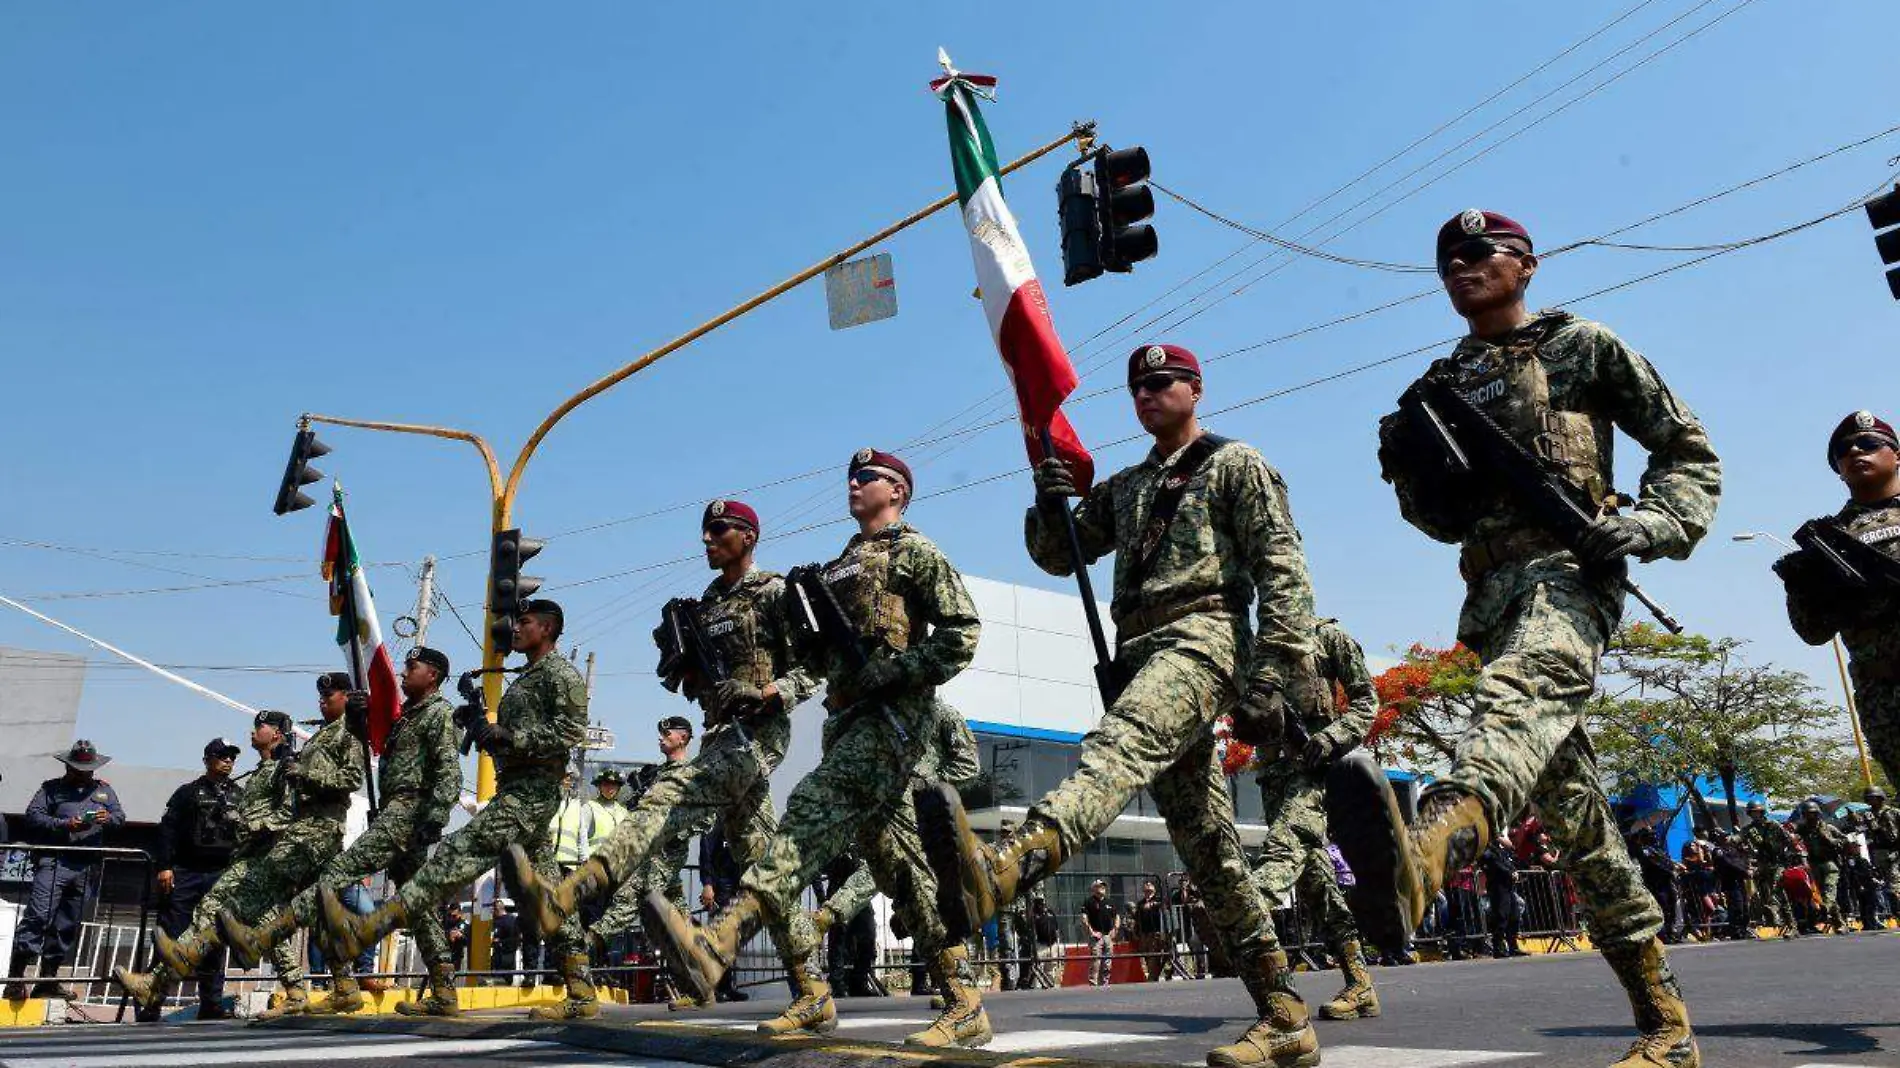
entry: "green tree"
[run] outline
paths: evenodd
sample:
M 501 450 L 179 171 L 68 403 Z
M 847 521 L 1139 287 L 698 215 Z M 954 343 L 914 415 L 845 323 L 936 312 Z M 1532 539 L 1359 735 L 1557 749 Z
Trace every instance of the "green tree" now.
M 1420 771 L 1441 771 L 1449 767 L 1458 740 L 1474 712 L 1474 687 L 1480 666 L 1478 656 L 1460 643 L 1446 650 L 1414 643 L 1402 656 L 1400 663 L 1376 676 L 1374 683 L 1381 707 L 1367 741 L 1382 760 L 1399 763 Z
M 1608 787 L 1619 793 L 1643 784 L 1675 783 L 1685 787 L 1703 822 L 1716 822 L 1692 784 L 1703 774 L 1740 782 L 1777 798 L 1801 797 L 1834 778 L 1852 753 L 1840 736 L 1846 712 L 1826 701 L 1805 673 L 1744 661 L 1741 640 L 1689 634 L 1672 635 L 1642 623 L 1618 630 L 1604 656 L 1604 686 L 1588 705 L 1588 721 Z

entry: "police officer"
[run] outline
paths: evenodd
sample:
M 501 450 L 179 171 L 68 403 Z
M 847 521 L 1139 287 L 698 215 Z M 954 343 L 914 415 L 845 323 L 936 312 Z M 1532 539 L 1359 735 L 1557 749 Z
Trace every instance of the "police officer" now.
M 794 653 L 783 578 L 754 564 L 761 527 L 757 511 L 743 501 L 710 501 L 703 512 L 700 538 L 708 567 L 719 572 L 697 601 L 699 631 L 729 675 L 723 679 L 704 678 L 695 667 L 664 681 L 701 706 L 707 726 L 697 757 L 685 760 L 691 724 L 682 716 L 661 723 L 661 748 L 668 760 L 614 834 L 602 843 L 591 861 L 555 887 L 542 886 L 532 875 L 524 851 L 514 847 L 505 868 L 527 921 L 545 929 L 586 900 L 616 887 L 613 904 L 594 930 L 604 936 L 632 923 L 644 893 L 665 887 L 675 899 L 688 838 L 723 817 L 728 840 L 742 866 L 757 861 L 778 824 L 769 796 L 769 778 L 790 744 L 790 712 L 816 688 Z M 766 1025 L 770 1033 L 819 1029 L 835 1020 L 835 1010 L 813 959 L 787 960 L 792 984 L 800 993 L 799 1010 Z M 773 936 L 783 951 L 787 933 L 775 925 Z
M 954 927 L 973 928 L 1082 850 L 1114 820 L 1139 789 L 1151 789 L 1188 871 L 1202 888 L 1219 934 L 1236 960 L 1259 1019 L 1238 1041 L 1209 1052 L 1214 1066 L 1317 1064 L 1319 1045 L 1234 828 L 1232 804 L 1215 753 L 1212 723 L 1231 710 L 1256 745 L 1282 745 L 1288 715 L 1306 716 L 1321 703 L 1313 642 L 1313 598 L 1302 546 L 1282 479 L 1255 448 L 1204 432 L 1196 413 L 1204 392 L 1201 364 L 1191 350 L 1167 343 L 1138 347 L 1129 355 L 1126 380 L 1135 416 L 1155 442 L 1144 460 L 1083 491 L 1061 461 L 1045 458 L 1036 468 L 1037 499 L 1026 515 L 1025 540 L 1031 559 L 1052 575 L 1074 570 L 1067 526 L 1071 512 L 1084 560 L 1115 553 L 1113 612 L 1117 635 L 1116 672 L 1126 682 L 1098 725 L 1083 741 L 1079 770 L 1033 806 L 1017 832 L 992 848 L 971 835 L 955 794 L 939 790 L 923 809 L 944 912 Z
M 1787 610 L 1794 631 L 1810 645 L 1822 645 L 1838 635 L 1846 648 L 1862 728 L 1869 748 L 1891 781 L 1900 782 L 1900 598 L 1876 581 L 1872 587 L 1835 580 L 1805 549 L 1782 559 L 1775 567 L 1787 586 Z M 1827 455 L 1829 465 L 1846 487 L 1850 498 L 1835 516 L 1817 522 L 1833 525 L 1887 560 L 1886 574 L 1900 574 L 1900 451 L 1894 427 L 1871 412 L 1862 410 L 1845 417 L 1829 437 Z
M 365 917 L 352 914 L 328 886 L 319 893 L 321 924 L 339 957 L 354 957 L 400 927 L 435 921 L 436 909 L 493 866 L 495 858 L 510 843 L 530 843 L 536 864 L 554 872 L 549 822 L 557 807 L 570 754 L 584 739 L 588 697 L 584 678 L 556 648 L 565 621 L 561 606 L 550 599 L 531 600 L 516 623 L 511 646 L 529 661 L 508 686 L 491 720 L 477 707 L 465 728 L 468 741 L 496 760 L 496 794 L 469 823 L 447 836 L 393 898 Z M 563 1004 L 530 1010 L 535 1018 L 571 1019 L 598 1016 L 598 1004 L 578 921 L 564 926 L 552 941 L 567 988 Z
M 31 988 L 30 996 L 74 1000 L 78 995 L 56 978 L 73 947 L 86 901 L 100 863 L 96 854 L 44 852 L 36 857 L 28 905 L 14 937 L 8 979 L 23 979 L 37 959 L 40 981 Z M 51 755 L 67 767 L 63 776 L 43 782 L 26 807 L 25 822 L 32 844 L 47 846 L 101 847 L 105 828 L 121 826 L 126 820 L 113 787 L 95 775 L 112 758 L 99 754 L 91 742 L 81 738 L 64 754 Z M 7 985 L 6 997 L 15 1000 L 29 996 L 24 984 L 16 981 Z
M 828 985 L 817 979 L 817 929 L 799 903 L 805 890 L 832 859 L 856 844 L 914 940 L 932 962 L 933 979 L 947 992 L 946 1009 L 928 1028 L 907 1037 L 907 1044 L 980 1046 L 992 1037 L 965 946 L 947 933 L 932 904 L 936 888 L 923 858 L 910 796 L 911 778 L 932 752 L 942 713 L 934 691 L 967 667 L 974 655 L 981 622 L 961 578 L 941 551 L 903 518 L 915 490 L 914 476 L 900 457 L 868 447 L 855 453 L 847 465 L 847 502 L 859 529 L 839 557 L 818 571 L 852 631 L 848 642 L 822 637 L 809 652 L 810 670 L 827 681 L 821 762 L 791 791 L 784 820 L 742 877 L 734 902 L 707 927 L 695 928 L 680 908 L 650 894 L 643 911 L 648 933 L 688 991 L 705 997 L 736 961 L 739 948 L 762 926 L 788 925 L 789 955 L 797 962 L 801 995 L 772 1026 L 776 1030 L 834 1028 Z
M 237 803 L 240 787 L 232 778 L 234 763 L 241 749 L 221 736 L 206 743 L 203 752 L 204 775 L 179 787 L 170 797 L 160 824 L 157 882 L 162 904 L 157 923 L 168 936 L 178 939 L 188 930 L 197 905 L 231 863 L 238 836 Z M 206 955 L 196 970 L 199 1019 L 222 1019 L 230 1016 L 222 1001 L 225 954 L 221 948 Z M 141 1021 L 149 1021 L 154 1015 L 141 1007 Z
M 1468 585 L 1458 635 L 1483 661 L 1474 689 L 1475 712 L 1449 772 L 1422 797 L 1398 889 L 1416 925 L 1437 893 L 1534 800 L 1591 917 L 1592 939 L 1628 993 L 1640 1034 L 1617 1068 L 1700 1064 L 1687 1009 L 1658 938 L 1664 920 L 1617 831 L 1581 719 L 1602 652 L 1622 617 L 1627 560 L 1685 559 L 1714 521 L 1721 469 L 1705 430 L 1645 359 L 1604 326 L 1562 311 L 1528 312 L 1524 295 L 1539 265 L 1528 230 L 1501 214 L 1472 209 L 1445 222 L 1437 236 L 1436 260 L 1445 290 L 1470 333 L 1426 372 L 1428 381 L 1448 384 L 1487 414 L 1595 519 L 1574 549 L 1558 542 L 1529 503 L 1499 479 L 1448 481 L 1443 450 L 1403 410 L 1381 421 L 1379 454 L 1384 477 L 1394 485 L 1402 516 L 1434 540 L 1461 545 L 1460 570 Z M 1613 434 L 1619 428 L 1648 453 L 1638 502 L 1624 515 L 1611 510 Z

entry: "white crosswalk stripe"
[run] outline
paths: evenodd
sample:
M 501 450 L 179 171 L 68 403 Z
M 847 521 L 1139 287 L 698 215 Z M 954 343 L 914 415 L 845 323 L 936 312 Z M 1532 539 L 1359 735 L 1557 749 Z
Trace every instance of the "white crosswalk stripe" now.
M 1065 1030 L 1026 1030 L 1000 1033 L 985 1047 L 986 1051 L 1000 1053 L 1019 1053 L 1137 1043 L 1164 1041 L 1175 1036 Z
M 1537 1053 L 1475 1050 L 1457 1050 L 1328 1045 L 1322 1051 L 1325 1068 L 1457 1068 L 1539 1058 Z
M 95 1032 L 86 1038 L 63 1031 L 43 1037 L 8 1036 L 0 1040 L 0 1066 L 26 1057 L 47 1058 L 68 1055 L 103 1055 L 106 1051 L 130 1064 L 142 1062 L 146 1055 L 167 1053 L 192 1046 L 192 1041 L 173 1032 L 163 1039 L 118 1029 L 116 1034 Z M 214 1044 L 220 1047 L 264 1051 L 274 1047 L 294 1046 L 307 1051 L 316 1051 L 327 1046 L 361 1043 L 363 1036 L 357 1034 L 312 1032 L 252 1031 L 221 1026 L 197 1029 L 206 1044 Z M 427 1041 L 420 1036 L 388 1035 L 378 1039 L 396 1042 Z
M 839 1031 L 850 1031 L 882 1028 L 923 1027 L 930 1022 L 930 1017 L 897 1017 L 854 1015 L 841 1015 L 839 1019 Z M 669 1022 L 744 1031 L 754 1031 L 762 1020 L 742 1020 L 734 1018 L 709 1018 L 705 1019 L 681 1019 Z
M 118 1068 L 132 1062 L 141 1068 L 190 1068 L 201 1065 L 245 1065 L 426 1056 L 441 1057 L 484 1055 L 498 1052 L 539 1050 L 560 1051 L 566 1048 L 553 1043 L 512 1039 L 418 1040 L 405 1035 L 325 1044 L 304 1043 L 290 1046 L 263 1046 L 257 1043 L 218 1042 L 192 1048 L 173 1042 L 167 1052 L 144 1052 L 130 1062 L 125 1052 L 100 1052 L 96 1045 L 90 1053 L 56 1053 L 45 1055 L 17 1055 L 10 1048 L 0 1060 L 6 1068 Z

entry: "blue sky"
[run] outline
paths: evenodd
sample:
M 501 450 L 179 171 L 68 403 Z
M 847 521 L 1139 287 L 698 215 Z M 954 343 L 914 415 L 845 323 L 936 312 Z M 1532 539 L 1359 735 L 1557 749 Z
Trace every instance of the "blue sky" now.
M 937 47 L 1003 83 L 988 116 L 1001 153 L 1011 157 L 1091 117 L 1111 143 L 1146 145 L 1160 181 L 1246 223 L 1296 234 L 1392 185 L 1309 239 L 1351 255 L 1422 264 L 1441 220 L 1475 204 L 1519 217 L 1546 247 L 1609 230 L 1891 126 L 1891 41 L 1900 38 L 1900 7 L 1882 1 L 1666 0 L 1532 5 L 1449 1 L 1430 5 L 1104 5 L 1121 33 L 1104 40 L 1075 7 L 706 5 L 11 5 L 0 12 L 0 343 L 12 404 L 0 431 L 0 590 L 166 664 L 326 667 L 337 658 L 313 565 L 322 511 L 277 519 L 266 508 L 300 411 L 461 425 L 511 455 L 544 412 L 594 377 L 950 189 L 941 108 L 924 91 Z M 596 710 L 645 756 L 650 721 L 676 705 L 653 684 L 648 633 L 659 600 L 704 586 L 698 563 L 634 570 L 695 553 L 698 505 L 710 496 L 822 469 L 824 474 L 750 493 L 769 524 L 761 562 L 780 568 L 834 554 L 847 528 L 771 536 L 843 515 L 842 464 L 861 445 L 894 446 L 1009 412 L 956 218 L 946 213 L 892 240 L 900 315 L 833 334 L 815 283 L 718 332 L 584 407 L 553 432 L 527 475 L 517 514 L 530 534 L 557 535 L 532 569 L 568 607 L 571 637 L 599 655 Z M 1850 408 L 1894 408 L 1890 369 L 1897 315 L 1858 214 L 1578 305 L 1648 354 L 1713 432 L 1728 478 L 1717 530 L 1689 563 L 1645 568 L 1641 580 L 1694 628 L 1752 639 L 1756 655 L 1832 678 L 1831 660 L 1787 632 L 1768 548 L 1729 543 L 1737 530 L 1788 531 L 1841 497 L 1821 459 L 1826 431 Z M 1062 289 L 1054 223 L 1055 166 L 1045 162 L 1005 183 L 1078 363 L 1102 386 L 1137 339 L 1170 338 L 1209 357 L 1396 299 L 1432 281 L 1303 259 L 1288 263 L 1259 244 L 1163 200 L 1160 257 L 1128 276 Z M 1375 422 L 1427 357 L 1421 355 L 1211 420 L 1213 429 L 1257 443 L 1289 480 L 1324 612 L 1342 617 L 1373 652 L 1450 638 L 1461 591 L 1451 553 L 1403 526 L 1373 459 Z M 383 562 L 443 556 L 443 588 L 477 628 L 488 523 L 486 486 L 472 452 L 455 444 L 332 429 L 323 469 L 344 479 L 365 556 Z M 1014 470 L 1011 476 L 918 504 L 912 516 L 968 573 L 1060 589 L 1021 553 L 1020 514 L 1030 483 L 1008 427 L 909 450 L 925 496 Z M 1221 407 L 1454 335 L 1461 324 L 1433 297 L 1209 365 L 1208 404 Z M 1646 244 L 1704 244 L 1761 234 L 1842 207 L 1888 177 L 1899 135 L 1622 237 Z M 100 667 L 86 681 L 81 731 L 142 763 L 190 765 L 204 738 L 242 725 L 224 708 L 135 672 Z M 1552 305 L 1688 257 L 1590 249 L 1547 262 L 1532 296 Z M 1602 35 L 1312 213 L 1288 217 L 1617 17 Z M 307 672 L 187 672 L 251 704 L 310 708 Z M 1401 195 L 1728 11 L 1732 15 L 1407 198 Z M 1086 442 L 1110 442 L 1135 428 L 1114 394 L 1070 409 Z M 75 641 L 15 613 L 0 615 L 0 644 L 80 651 Z M 308 579 L 164 594 L 49 598 L 301 573 Z M 408 571 L 384 566 L 373 579 L 386 618 L 415 597 Z M 445 616 L 434 639 L 464 665 L 476 649 Z M 1128 446 L 1097 451 L 1108 469 L 1138 458 Z M 1618 470 L 1632 487 L 1640 462 L 1626 441 Z

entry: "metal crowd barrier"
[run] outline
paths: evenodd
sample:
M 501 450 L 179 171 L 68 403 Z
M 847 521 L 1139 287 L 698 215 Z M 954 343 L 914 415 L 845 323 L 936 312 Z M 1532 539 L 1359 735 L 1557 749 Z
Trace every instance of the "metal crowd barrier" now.
M 108 983 L 123 951 L 126 963 L 135 970 L 143 970 L 147 964 L 146 936 L 149 928 L 155 873 L 154 859 L 147 850 L 118 847 L 52 846 L 8 843 L 0 847 L 0 854 L 22 852 L 30 856 L 29 870 L 36 876 L 42 861 L 60 856 L 91 857 L 82 906 L 80 936 L 74 947 L 73 960 L 90 959 L 94 970 L 89 974 L 74 972 L 64 977 L 67 982 L 88 986 Z M 109 951 L 105 946 L 104 931 L 123 929 L 97 924 L 96 917 L 105 866 L 116 862 L 140 864 L 141 871 L 137 934 L 129 947 L 123 945 L 123 939 L 114 933 Z M 114 1021 L 122 1021 L 129 999 L 121 995 Z M 90 947 L 85 945 L 84 937 L 89 926 L 99 931 Z M 27 905 L 30 909 L 32 879 L 22 885 Z

